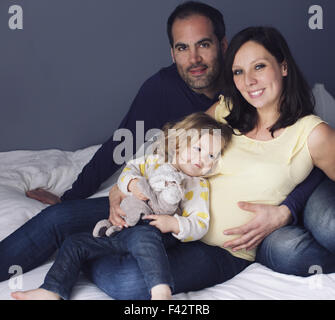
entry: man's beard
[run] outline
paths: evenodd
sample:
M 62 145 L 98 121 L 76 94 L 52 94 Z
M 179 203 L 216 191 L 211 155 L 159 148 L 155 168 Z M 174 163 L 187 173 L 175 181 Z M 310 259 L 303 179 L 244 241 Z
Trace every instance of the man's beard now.
M 191 89 L 199 90 L 200 89 L 204 89 L 216 86 L 221 74 L 222 70 L 222 63 L 219 63 L 219 59 L 217 59 L 210 70 L 208 67 L 209 66 L 205 64 L 201 64 L 193 65 L 189 67 L 185 70 L 180 67 L 177 65 L 178 70 L 180 75 L 182 78 Z M 189 71 L 194 68 L 198 68 L 201 67 L 206 68 L 207 74 L 197 79 L 197 78 L 190 75 Z

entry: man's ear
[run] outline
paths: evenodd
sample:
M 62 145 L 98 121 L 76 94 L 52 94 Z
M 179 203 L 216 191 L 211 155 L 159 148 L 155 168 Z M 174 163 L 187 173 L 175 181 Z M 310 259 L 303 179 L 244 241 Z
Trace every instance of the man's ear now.
M 285 77 L 288 75 L 288 69 L 287 62 L 285 61 L 281 64 L 282 76 Z
M 222 53 L 224 54 L 226 52 L 228 45 L 228 41 L 226 37 L 226 35 L 221 41 L 221 45 Z
M 175 63 L 174 55 L 173 50 L 173 48 L 171 48 L 170 51 L 173 63 Z

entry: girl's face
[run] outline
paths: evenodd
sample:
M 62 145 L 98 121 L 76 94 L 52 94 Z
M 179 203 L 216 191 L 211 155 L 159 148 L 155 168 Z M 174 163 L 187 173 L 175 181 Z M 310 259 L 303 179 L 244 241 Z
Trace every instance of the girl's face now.
M 211 134 L 203 134 L 198 141 L 191 145 L 180 150 L 176 158 L 176 163 L 179 170 L 190 176 L 203 176 L 207 174 L 212 168 L 214 164 L 218 159 L 221 153 L 222 145 L 222 137 L 218 134 L 213 135 Z
M 232 68 L 234 83 L 241 94 L 247 101 L 250 104 L 256 108 L 275 108 L 275 110 L 279 110 L 280 97 L 282 92 L 283 82 L 283 77 L 287 76 L 287 70 L 286 63 L 279 64 L 274 56 L 261 45 L 253 41 L 248 41 L 242 45 L 236 54 L 235 57 Z

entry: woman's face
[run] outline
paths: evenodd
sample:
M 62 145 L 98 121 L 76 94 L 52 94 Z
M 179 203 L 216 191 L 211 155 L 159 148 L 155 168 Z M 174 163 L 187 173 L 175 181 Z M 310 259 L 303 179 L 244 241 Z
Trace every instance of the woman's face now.
M 241 94 L 247 101 L 250 104 L 256 108 L 275 108 L 275 110 L 279 110 L 279 103 L 283 85 L 283 77 L 287 76 L 287 70 L 286 63 L 279 64 L 274 56 L 261 45 L 253 41 L 245 42 L 236 53 L 232 68 L 234 83 Z

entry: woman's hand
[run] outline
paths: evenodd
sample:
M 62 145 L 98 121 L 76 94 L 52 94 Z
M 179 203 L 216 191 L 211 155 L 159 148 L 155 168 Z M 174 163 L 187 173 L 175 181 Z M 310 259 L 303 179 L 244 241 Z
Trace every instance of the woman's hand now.
M 173 216 L 167 215 L 158 215 L 152 214 L 154 215 L 147 215 L 142 217 L 142 219 L 147 219 L 152 220 L 149 224 L 156 227 L 157 228 L 163 233 L 165 233 L 172 232 L 176 234 L 180 233 L 178 220 Z
M 224 243 L 222 247 L 228 247 L 235 251 L 242 249 L 246 249 L 249 250 L 254 248 L 261 243 L 262 240 L 271 233 L 279 228 L 288 224 L 292 218 L 290 211 L 287 206 L 284 205 L 278 206 L 262 204 L 256 204 L 245 202 L 239 202 L 238 206 L 243 210 L 255 213 L 255 217 L 249 222 L 239 227 L 223 231 L 225 235 L 241 235 L 238 238 Z
M 120 204 L 122 200 L 126 197 L 119 189 L 115 184 L 109 192 L 109 197 L 110 209 L 109 220 L 114 226 L 127 227 L 126 223 L 122 217 L 122 216 L 126 216 L 126 215 L 122 209 L 120 208 Z
M 130 181 L 128 185 L 128 189 L 134 196 L 140 200 L 145 201 L 149 199 L 144 195 L 144 194 L 140 192 L 139 188 L 137 186 L 138 179 L 135 178 Z

